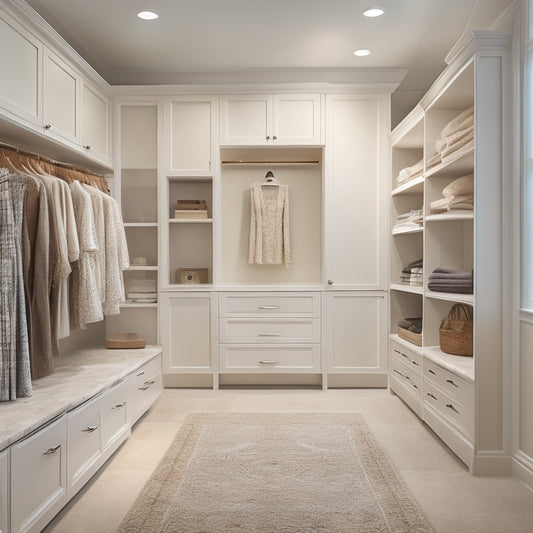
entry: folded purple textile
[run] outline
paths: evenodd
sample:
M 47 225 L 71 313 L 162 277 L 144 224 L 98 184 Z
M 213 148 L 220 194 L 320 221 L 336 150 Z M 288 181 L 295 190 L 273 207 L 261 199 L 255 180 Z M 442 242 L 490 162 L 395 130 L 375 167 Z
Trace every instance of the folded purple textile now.
M 432 284 L 453 285 L 462 286 L 469 285 L 473 285 L 473 279 L 460 279 L 438 278 L 431 278 L 430 276 L 428 284 L 430 285 Z
M 435 284 L 430 284 L 432 285 L 428 285 L 429 290 L 437 292 L 455 293 L 462 294 L 473 294 L 473 286 L 463 286 Z
M 473 271 L 471 270 L 447 269 L 441 268 L 436 268 L 431 272 L 430 278 L 438 273 L 438 277 L 463 278 L 473 278 Z

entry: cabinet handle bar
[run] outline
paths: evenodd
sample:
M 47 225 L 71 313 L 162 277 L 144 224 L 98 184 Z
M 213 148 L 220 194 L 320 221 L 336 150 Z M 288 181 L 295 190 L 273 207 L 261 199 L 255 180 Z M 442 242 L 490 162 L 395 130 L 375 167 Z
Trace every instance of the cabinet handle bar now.
M 55 446 L 50 448 L 44 452 L 43 451 L 43 455 L 52 455 L 58 451 L 60 449 L 61 445 L 62 444 L 59 444 Z

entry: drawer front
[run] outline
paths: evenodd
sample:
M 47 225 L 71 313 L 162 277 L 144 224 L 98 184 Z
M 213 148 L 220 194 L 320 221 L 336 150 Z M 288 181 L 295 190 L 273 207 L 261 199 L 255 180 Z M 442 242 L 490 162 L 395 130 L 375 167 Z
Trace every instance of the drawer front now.
M 129 434 L 128 411 L 128 392 L 126 380 L 123 380 L 105 393 L 102 398 L 101 403 L 101 414 L 103 451 L 115 448 Z
M 100 397 L 97 398 L 67 413 L 67 433 L 68 437 L 67 466 L 67 483 L 70 495 L 80 488 L 98 468 L 98 461 L 101 456 L 101 431 L 100 408 Z
M 423 364 L 421 355 L 405 347 L 399 343 L 395 342 L 391 340 L 390 348 L 391 352 L 391 361 L 397 361 L 406 366 L 411 368 L 416 371 L 417 374 L 422 375 Z
M 227 343 L 241 342 L 248 343 L 283 343 L 287 342 L 308 343 L 316 343 L 320 342 L 320 323 L 319 319 L 288 319 L 220 319 L 220 342 Z
M 67 432 L 66 415 L 45 427 L 11 447 L 11 532 L 28 531 L 41 531 L 52 518 L 67 502 L 66 469 L 66 436 Z
M 9 450 L 6 450 L 0 453 L 0 531 L 3 533 L 9 533 L 8 525 L 9 509 L 9 501 L 8 497 L 9 491 Z
M 431 362 L 426 359 L 424 362 L 424 375 L 425 379 L 436 385 L 449 396 L 457 400 L 469 409 L 473 410 L 475 393 L 473 384 L 465 381 L 463 379 Z
M 321 369 L 320 360 L 320 345 L 265 346 L 221 345 L 220 350 L 220 373 L 244 372 L 255 373 L 261 372 L 266 373 L 301 372 L 319 373 Z
M 139 369 L 130 376 L 131 419 L 131 424 L 134 424 L 140 417 L 152 404 L 159 396 L 162 390 L 161 367 L 161 356 L 159 356 Z
M 320 317 L 320 293 L 305 293 L 294 295 L 288 295 L 281 293 L 270 293 L 266 294 L 256 293 L 221 293 L 219 296 L 219 316 L 224 317 L 249 316 L 273 316 L 300 317 Z
M 416 369 L 404 365 L 400 362 L 396 360 L 393 360 L 391 366 L 392 373 L 396 378 L 403 383 L 415 393 L 421 396 L 422 391 L 423 387 L 423 383 L 422 377 L 417 373 Z
M 439 389 L 428 382 L 424 380 L 424 401 L 436 410 L 454 426 L 469 438 L 472 439 L 474 430 L 474 418 L 472 412 L 459 402 L 449 397 Z

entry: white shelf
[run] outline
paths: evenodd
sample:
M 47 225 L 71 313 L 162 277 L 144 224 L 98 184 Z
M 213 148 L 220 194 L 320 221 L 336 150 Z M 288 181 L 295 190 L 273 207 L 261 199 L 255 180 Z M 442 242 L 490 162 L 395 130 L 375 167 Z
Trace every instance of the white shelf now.
M 125 222 L 123 227 L 158 227 L 158 223 L 156 222 Z
M 410 293 L 423 295 L 424 291 L 424 287 L 421 285 L 412 285 L 399 283 L 395 283 L 390 285 L 390 289 Z
M 474 147 L 466 151 L 460 152 L 453 158 L 452 158 L 446 163 L 442 163 L 425 171 L 425 178 L 436 177 L 448 177 L 446 178 L 460 177 L 464 175 L 472 173 L 474 168 Z
M 128 271 L 157 271 L 159 267 L 157 266 L 144 266 L 132 265 L 125 270 Z
M 420 176 L 400 185 L 393 190 L 391 194 L 394 196 L 412 194 L 423 194 L 424 176 Z
M 193 223 L 208 224 L 212 223 L 213 219 L 212 218 L 202 219 L 175 219 L 171 218 L 170 220 L 169 218 L 169 223 L 173 224 L 178 223 L 189 223 L 187 224 Z
M 474 383 L 475 379 L 474 374 L 474 358 L 472 357 L 461 356 L 448 354 L 442 351 L 439 346 L 432 346 L 422 348 L 423 356 L 431 361 L 470 382 Z
M 213 174 L 198 176 L 186 175 L 177 175 L 167 176 L 167 180 L 170 182 L 213 182 Z
M 461 220 L 473 220 L 475 214 L 471 211 L 466 211 L 461 212 L 456 211 L 454 212 L 450 212 L 439 214 L 435 214 L 426 216 L 425 219 L 428 222 L 434 221 Z
M 121 309 L 122 308 L 156 308 L 158 307 L 158 303 L 142 303 L 130 302 L 127 302 L 120 304 Z
M 426 290 L 425 293 L 425 297 L 435 299 L 454 302 L 463 303 L 468 304 L 474 306 L 474 294 L 461 294 L 441 292 L 437 292 Z
M 419 227 L 414 229 L 402 229 L 398 230 L 398 229 L 392 231 L 392 235 L 399 235 L 412 234 L 419 233 L 423 231 L 423 225 Z

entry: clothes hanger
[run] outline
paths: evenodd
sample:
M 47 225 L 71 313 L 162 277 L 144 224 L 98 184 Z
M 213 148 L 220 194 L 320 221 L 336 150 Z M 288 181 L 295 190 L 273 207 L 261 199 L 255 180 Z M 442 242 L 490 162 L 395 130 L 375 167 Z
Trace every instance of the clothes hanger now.
M 278 186 L 280 185 L 280 183 L 275 177 L 272 171 L 268 171 L 265 176 L 263 185 Z

